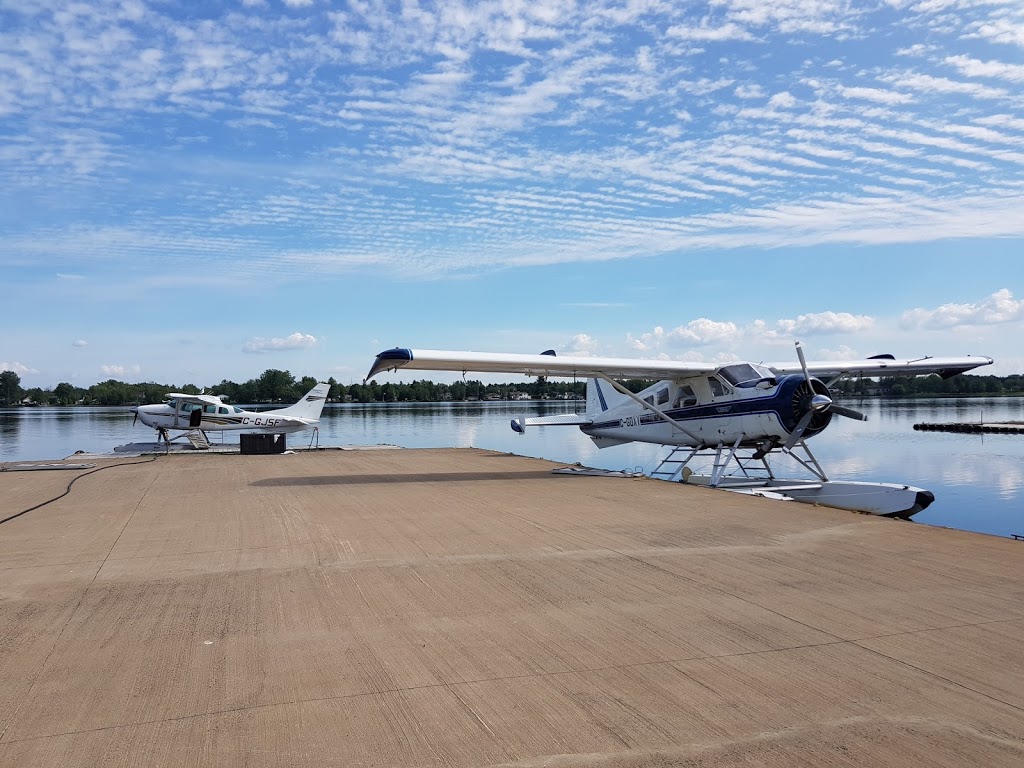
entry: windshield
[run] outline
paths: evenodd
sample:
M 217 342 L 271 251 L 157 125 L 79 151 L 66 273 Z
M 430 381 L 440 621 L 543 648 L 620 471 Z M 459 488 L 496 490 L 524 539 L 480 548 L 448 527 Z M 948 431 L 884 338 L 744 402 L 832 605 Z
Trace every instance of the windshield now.
M 771 378 L 773 375 L 771 371 L 763 367 L 745 363 L 741 363 L 722 367 L 718 372 L 719 375 L 731 384 L 735 386 L 748 381 L 755 381 L 766 378 Z

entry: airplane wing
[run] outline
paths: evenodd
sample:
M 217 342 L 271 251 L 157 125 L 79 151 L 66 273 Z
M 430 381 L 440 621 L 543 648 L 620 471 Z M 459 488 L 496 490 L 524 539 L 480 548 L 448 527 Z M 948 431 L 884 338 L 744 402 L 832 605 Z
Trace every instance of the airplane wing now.
M 402 368 L 425 370 L 502 373 L 518 373 L 534 376 L 579 377 L 609 376 L 615 378 L 661 379 L 685 377 L 715 371 L 719 366 L 715 364 L 662 360 L 586 357 L 557 357 L 553 353 L 532 355 L 509 353 L 490 353 L 394 348 L 378 354 L 364 382 L 381 372 Z
M 944 379 L 993 363 L 993 358 L 985 356 L 944 357 L 924 357 L 916 359 L 897 359 L 890 355 L 881 355 L 860 360 L 807 362 L 808 373 L 814 376 L 823 378 L 843 375 L 886 376 L 914 376 L 932 374 L 937 374 Z M 777 375 L 799 373 L 803 372 L 798 360 L 788 363 L 777 364 L 773 363 L 767 364 Z
M 168 393 L 165 398 L 173 399 L 178 401 L 203 405 L 214 405 L 219 406 L 224 404 L 219 397 L 210 395 L 193 395 L 181 393 Z
M 663 379 L 678 378 L 713 372 L 721 365 L 708 363 L 620 358 L 582 357 L 558 357 L 553 354 L 530 355 L 511 353 L 492 353 L 394 348 L 378 354 L 364 381 L 383 371 L 400 369 L 503 373 L 517 373 L 534 376 L 577 377 L 609 376 L 615 378 Z M 875 357 L 845 361 L 819 361 L 807 363 L 808 372 L 813 376 L 830 377 L 842 375 L 888 376 L 937 374 L 946 378 L 993 363 L 993 358 L 985 356 L 946 357 L 925 357 L 914 359 L 897 359 L 890 355 L 880 355 Z M 778 375 L 803 372 L 798 360 L 766 364 Z

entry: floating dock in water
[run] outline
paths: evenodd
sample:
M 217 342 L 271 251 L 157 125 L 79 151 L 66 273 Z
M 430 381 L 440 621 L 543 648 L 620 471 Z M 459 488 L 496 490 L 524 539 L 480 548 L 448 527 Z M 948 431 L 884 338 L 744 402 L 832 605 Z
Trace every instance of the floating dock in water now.
M 203 454 L 94 459 L 86 472 L 0 472 L 0 519 L 36 507 L 0 526 L 0 766 L 485 766 L 791 766 L 1014 766 L 1024 765 L 1024 549 L 1018 541 L 639 478 L 558 475 L 551 462 L 474 449 L 313 451 L 284 455 Z
M 976 422 L 947 422 L 943 423 L 914 423 L 913 429 L 923 431 L 933 431 L 967 433 L 1015 434 L 1024 434 L 1024 422 L 992 422 L 988 423 Z

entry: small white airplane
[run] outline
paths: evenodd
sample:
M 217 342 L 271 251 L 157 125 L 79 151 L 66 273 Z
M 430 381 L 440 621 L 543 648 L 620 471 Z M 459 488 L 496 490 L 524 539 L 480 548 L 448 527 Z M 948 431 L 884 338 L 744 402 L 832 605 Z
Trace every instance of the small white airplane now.
M 218 395 L 169 393 L 167 403 L 145 405 L 132 408 L 136 419 L 157 430 L 159 438 L 167 443 L 199 432 L 206 442 L 206 431 L 240 431 L 275 434 L 295 432 L 315 427 L 318 423 L 329 392 L 330 384 L 319 383 L 296 403 L 288 407 L 266 411 L 249 411 L 222 402 Z M 179 435 L 169 439 L 170 430 L 181 431 Z
M 521 434 L 531 426 L 577 426 L 601 448 L 637 441 L 673 447 L 651 476 L 765 496 L 790 499 L 890 516 L 909 517 L 935 500 L 931 492 L 905 485 L 830 480 L 807 446 L 808 439 L 825 431 L 834 415 L 866 421 L 865 415 L 834 402 L 829 388 L 843 378 L 853 376 L 909 376 L 937 374 L 945 378 L 994 362 L 985 356 L 901 359 L 888 355 L 845 361 L 806 362 L 800 343 L 796 344 L 798 363 L 761 363 L 739 362 L 724 364 L 617 358 L 557 357 L 552 350 L 536 355 L 394 348 L 379 353 L 365 380 L 381 372 L 400 368 L 587 378 L 585 413 L 514 419 L 511 428 Z M 777 479 L 767 460 L 773 452 L 790 458 L 814 477 L 813 481 Z M 637 394 L 630 391 L 616 379 L 661 379 Z M 689 464 L 702 462 L 708 474 L 696 474 Z

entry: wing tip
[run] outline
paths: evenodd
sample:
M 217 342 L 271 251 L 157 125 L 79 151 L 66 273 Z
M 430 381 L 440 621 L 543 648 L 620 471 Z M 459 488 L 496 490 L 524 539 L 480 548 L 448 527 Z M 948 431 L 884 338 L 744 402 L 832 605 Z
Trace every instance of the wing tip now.
M 396 347 L 383 351 L 377 355 L 371 368 L 364 379 L 364 383 L 381 371 L 398 368 L 414 359 L 412 349 Z

